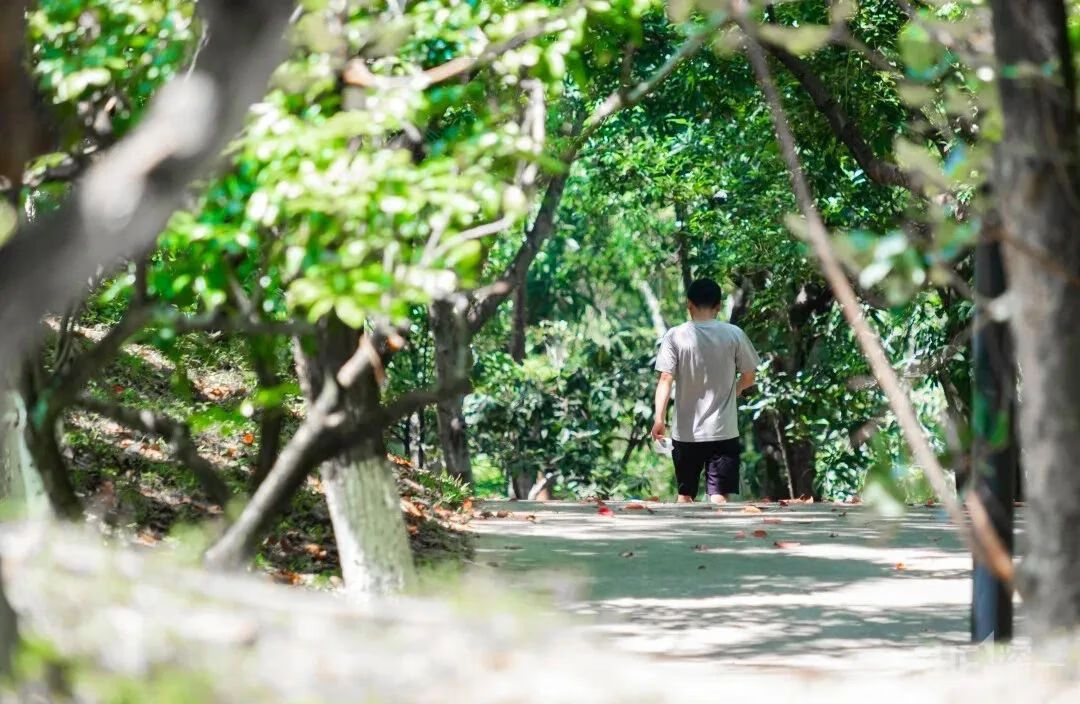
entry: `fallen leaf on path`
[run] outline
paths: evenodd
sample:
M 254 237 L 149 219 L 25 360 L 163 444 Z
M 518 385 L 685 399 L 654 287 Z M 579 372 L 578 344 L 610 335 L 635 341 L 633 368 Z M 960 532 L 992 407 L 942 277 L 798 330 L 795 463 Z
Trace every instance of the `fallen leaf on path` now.
M 279 582 L 292 585 L 297 585 L 302 583 L 303 579 L 301 575 L 295 572 L 287 570 L 280 570 L 272 574 L 272 577 Z
M 639 503 L 630 503 L 624 506 L 624 510 L 645 510 L 646 508 L 645 506 Z
M 630 558 L 634 556 L 634 553 L 631 551 L 625 551 L 621 553 L 620 552 L 620 557 L 626 558 Z
M 787 500 L 781 500 L 778 502 L 781 507 L 786 507 L 791 503 Z
M 767 531 L 760 529 L 753 531 L 752 535 L 756 538 L 763 538 L 767 536 Z
M 415 517 L 423 517 L 423 511 L 410 500 L 403 498 L 400 500 L 401 509 L 405 512 Z
M 653 502 L 659 502 L 661 497 L 657 496 L 651 496 L 646 499 L 646 501 Z
M 925 503 L 925 507 L 932 508 L 936 506 L 936 504 L 935 500 L 931 498 L 932 499 L 928 499 Z
M 615 515 L 614 511 L 605 505 L 600 505 L 598 508 L 597 513 L 602 516 L 613 517 Z
M 773 546 L 781 549 L 794 547 L 802 545 L 800 542 L 792 541 L 775 541 Z
M 703 544 L 698 544 L 693 546 L 693 550 L 696 552 L 704 552 L 708 550 L 708 546 L 707 546 Z
M 834 538 L 838 537 L 836 533 L 830 533 L 829 536 L 830 538 Z
M 796 503 L 807 504 L 813 504 L 814 500 L 812 496 L 804 495 L 795 501 Z
M 761 513 L 762 509 L 752 505 L 747 506 L 743 507 L 742 512 L 747 513 Z
M 703 570 L 705 569 L 705 565 L 699 565 L 697 569 L 699 570 Z
M 526 515 L 524 520 L 535 523 L 537 521 L 537 517 L 532 514 L 528 514 L 530 515 Z
M 493 517 L 495 515 L 490 511 L 485 511 L 487 510 L 480 512 L 479 517 L 482 519 L 489 519 Z
M 773 517 L 767 517 L 762 519 L 762 523 L 767 524 L 779 524 L 782 522 L 781 519 Z
M 158 543 L 159 539 L 152 533 L 148 531 L 143 531 L 138 534 L 136 541 L 141 544 L 150 546 Z
M 307 543 L 304 547 L 304 551 L 316 559 L 324 559 L 327 555 L 327 551 L 319 545 L 315 543 Z
M 899 562 L 894 565 L 894 569 L 899 571 L 906 570 L 906 566 L 903 562 Z
M 464 500 L 462 507 L 462 511 L 467 513 L 471 513 L 474 509 L 473 505 L 473 501 L 470 497 Z
M 510 516 L 511 515 L 509 511 L 504 510 L 500 510 L 495 513 L 495 517 L 498 518 L 506 518 Z
M 251 433 L 245 433 L 242 437 L 242 442 L 246 445 L 251 445 L 254 443 L 255 439 L 254 435 Z
M 735 539 L 743 539 L 747 536 L 746 535 L 745 531 L 740 530 L 735 533 L 734 536 Z

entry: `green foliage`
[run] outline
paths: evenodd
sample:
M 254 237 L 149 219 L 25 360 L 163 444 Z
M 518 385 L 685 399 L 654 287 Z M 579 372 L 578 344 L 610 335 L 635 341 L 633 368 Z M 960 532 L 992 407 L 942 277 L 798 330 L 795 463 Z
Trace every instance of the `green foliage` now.
M 541 324 L 536 330 L 533 345 L 543 352 L 529 357 L 522 366 L 514 363 L 505 353 L 490 351 L 477 362 L 477 391 L 467 399 L 466 409 L 474 446 L 510 477 L 553 474 L 559 480 L 557 491 L 605 496 L 639 492 L 642 484 L 627 474 L 627 439 L 639 446 L 648 427 L 651 410 L 648 394 L 654 339 L 640 330 L 620 330 L 610 321 L 593 314 L 576 326 L 561 321 Z

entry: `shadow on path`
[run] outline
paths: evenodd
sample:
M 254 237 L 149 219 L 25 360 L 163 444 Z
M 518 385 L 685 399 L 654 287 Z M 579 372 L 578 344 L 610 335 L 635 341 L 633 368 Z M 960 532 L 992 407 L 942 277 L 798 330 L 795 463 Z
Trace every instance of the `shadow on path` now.
M 718 511 L 713 506 L 648 504 L 650 511 L 625 509 L 625 504 L 610 503 L 614 517 L 599 516 L 595 505 L 567 503 L 489 502 L 481 510 L 511 512 L 507 518 L 476 521 L 479 561 L 524 586 L 544 572 L 569 575 L 581 582 L 581 594 L 565 607 L 588 617 L 596 630 L 612 638 L 619 647 L 664 657 L 701 658 L 731 666 L 912 671 L 942 664 L 942 659 L 959 658 L 968 639 L 971 560 L 940 509 L 916 507 L 901 519 L 879 519 L 860 506 L 806 505 L 783 507 L 771 503 L 762 513 L 744 513 L 745 504 L 731 504 Z

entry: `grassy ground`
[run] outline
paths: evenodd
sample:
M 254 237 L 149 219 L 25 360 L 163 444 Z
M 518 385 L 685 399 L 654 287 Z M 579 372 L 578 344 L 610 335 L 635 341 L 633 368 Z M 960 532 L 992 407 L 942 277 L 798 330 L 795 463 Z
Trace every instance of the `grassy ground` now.
M 253 373 L 247 369 L 243 349 L 233 342 L 204 335 L 188 335 L 178 341 L 174 352 L 167 355 L 152 345 L 132 343 L 88 390 L 94 396 L 188 421 L 193 428 L 200 453 L 217 467 L 240 503 L 246 495 L 258 448 L 258 411 L 248 412 L 244 407 L 257 385 Z M 204 544 L 224 525 L 226 507 L 214 505 L 204 497 L 193 475 L 171 459 L 165 442 L 78 409 L 65 417 L 64 449 L 75 483 L 93 518 L 113 531 L 127 533 L 146 545 L 183 539 Z M 320 587 L 340 583 L 340 569 L 327 508 L 318 479 L 311 476 L 256 557 L 255 565 L 281 581 Z M 436 475 L 415 468 L 401 458 L 393 458 L 403 499 L 402 508 L 415 556 L 421 565 L 459 562 L 471 555 L 470 535 L 460 528 L 471 516 L 463 489 Z M 286 437 L 295 429 L 304 411 L 298 388 L 285 386 Z M 88 346 L 108 329 L 103 324 L 78 327 L 74 353 Z

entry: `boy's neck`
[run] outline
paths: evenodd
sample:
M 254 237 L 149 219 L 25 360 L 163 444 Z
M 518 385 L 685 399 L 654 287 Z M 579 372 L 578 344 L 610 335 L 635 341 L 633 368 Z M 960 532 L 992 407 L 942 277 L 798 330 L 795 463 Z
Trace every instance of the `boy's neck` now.
M 690 317 L 693 322 L 711 322 L 717 320 L 719 313 L 718 309 L 714 311 L 690 311 Z

